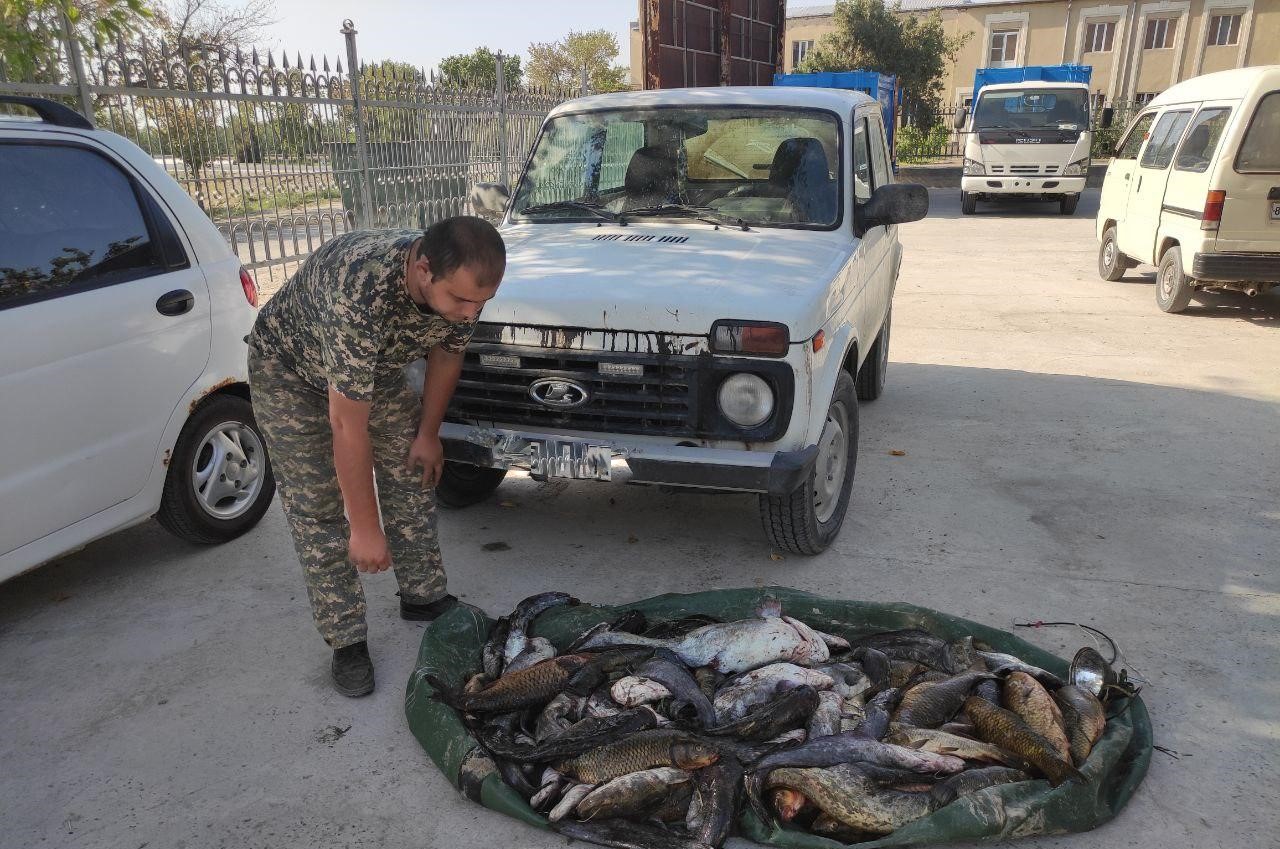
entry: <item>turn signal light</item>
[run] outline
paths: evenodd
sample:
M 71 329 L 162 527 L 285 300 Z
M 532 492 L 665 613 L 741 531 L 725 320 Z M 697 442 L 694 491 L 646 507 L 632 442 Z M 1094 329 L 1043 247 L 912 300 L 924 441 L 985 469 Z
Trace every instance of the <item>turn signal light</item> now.
M 787 352 L 789 341 L 789 331 L 785 325 L 771 322 L 730 321 L 725 320 L 713 323 L 711 339 L 713 353 L 738 354 L 745 354 L 774 357 L 784 356 Z
M 254 307 L 258 307 L 259 292 L 255 281 L 247 269 L 242 267 L 240 270 L 240 281 L 246 298 L 249 304 Z
M 825 335 L 823 330 L 819 330 L 812 339 L 812 349 L 814 353 L 821 351 L 825 344 Z
M 1207 194 L 1201 222 L 1201 230 L 1218 230 L 1221 221 L 1225 199 L 1225 190 L 1210 190 Z

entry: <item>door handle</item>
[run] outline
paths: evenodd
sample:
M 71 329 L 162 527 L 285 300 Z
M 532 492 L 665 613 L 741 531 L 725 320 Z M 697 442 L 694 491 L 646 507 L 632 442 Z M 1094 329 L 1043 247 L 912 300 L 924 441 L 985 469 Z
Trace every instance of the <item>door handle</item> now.
M 1140 191 L 1143 178 L 1142 174 L 1141 176 L 1140 174 L 1136 189 L 1138 191 Z
M 156 302 L 156 309 L 161 315 L 170 316 L 178 316 L 191 310 L 195 304 L 194 295 L 189 290 L 179 289 L 165 293 Z

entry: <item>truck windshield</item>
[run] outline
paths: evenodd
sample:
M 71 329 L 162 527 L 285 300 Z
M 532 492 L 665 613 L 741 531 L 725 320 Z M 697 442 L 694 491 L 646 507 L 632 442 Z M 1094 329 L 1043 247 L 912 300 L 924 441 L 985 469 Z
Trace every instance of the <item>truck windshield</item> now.
M 1087 94 L 1084 90 L 1062 89 L 1020 89 L 1007 91 L 986 91 L 981 93 L 974 114 L 974 129 L 1056 129 L 1083 130 L 1089 127 L 1089 114 Z
M 661 218 L 714 219 L 768 227 L 831 228 L 840 221 L 841 134 L 837 117 L 821 110 L 786 108 L 661 108 L 602 110 L 556 117 L 547 123 L 512 202 L 514 221 L 558 221 L 639 216 Z

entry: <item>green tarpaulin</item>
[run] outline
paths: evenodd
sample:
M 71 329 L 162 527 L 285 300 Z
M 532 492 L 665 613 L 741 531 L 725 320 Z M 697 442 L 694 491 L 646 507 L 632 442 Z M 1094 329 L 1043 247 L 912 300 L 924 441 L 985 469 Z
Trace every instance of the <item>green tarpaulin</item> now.
M 1145 775 L 1153 748 L 1149 716 L 1140 698 L 1111 704 L 1106 732 L 1081 770 L 1089 780 L 1085 785 L 1066 783 L 1053 789 L 1043 780 L 993 787 L 963 798 L 876 841 L 856 844 L 861 847 L 903 847 L 966 840 L 983 840 L 1084 831 L 1110 820 L 1126 804 Z M 641 610 L 653 623 L 700 612 L 728 620 L 750 617 L 766 596 L 781 600 L 784 612 L 821 630 L 847 637 L 918 626 L 949 640 L 969 635 L 1064 677 L 1068 663 L 1004 631 L 916 606 L 830 599 L 789 589 L 768 587 L 662 595 L 619 607 L 584 605 L 551 609 L 536 621 L 532 634 L 548 638 L 560 651 L 590 625 L 613 620 L 625 610 Z M 474 801 L 538 827 L 549 828 L 546 820 L 505 784 L 454 711 L 431 697 L 435 691 L 423 676 L 430 674 L 458 686 L 480 667 L 480 652 L 493 621 L 477 608 L 461 604 L 427 627 L 406 695 L 406 715 L 412 732 L 451 783 Z M 738 826 L 743 835 L 764 844 L 791 847 L 836 847 L 844 844 L 789 828 L 769 829 L 747 809 Z

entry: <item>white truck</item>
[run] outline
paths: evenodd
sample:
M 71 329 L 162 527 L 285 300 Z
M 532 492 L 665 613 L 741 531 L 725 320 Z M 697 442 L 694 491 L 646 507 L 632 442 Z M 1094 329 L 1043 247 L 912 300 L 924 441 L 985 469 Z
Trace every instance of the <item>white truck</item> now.
M 972 113 L 962 107 L 956 114 L 955 128 L 963 132 L 962 212 L 967 215 L 976 212 L 978 201 L 1016 198 L 1058 201 L 1061 214 L 1073 215 L 1085 185 L 1091 161 L 1092 133 L 1088 81 L 1090 68 L 1078 66 L 1030 67 L 1006 69 L 981 69 L 976 73 Z M 1103 123 L 1108 125 L 1110 113 L 1104 110 Z
M 509 267 L 499 293 L 487 307 L 467 353 L 463 374 L 441 433 L 448 460 L 438 493 L 443 502 L 458 507 L 488 497 L 511 467 L 527 469 L 535 476 L 629 481 L 681 489 L 758 493 L 763 524 L 776 548 L 814 554 L 829 545 L 844 521 L 856 462 L 859 402 L 879 396 L 887 368 L 892 296 L 902 258 L 895 225 L 925 216 L 929 198 L 922 186 L 895 185 L 878 102 L 861 93 L 831 89 L 730 87 L 619 93 L 582 98 L 560 105 L 549 115 L 515 191 L 487 183 L 472 194 L 478 210 L 501 217 Z

